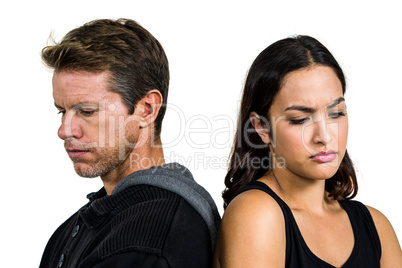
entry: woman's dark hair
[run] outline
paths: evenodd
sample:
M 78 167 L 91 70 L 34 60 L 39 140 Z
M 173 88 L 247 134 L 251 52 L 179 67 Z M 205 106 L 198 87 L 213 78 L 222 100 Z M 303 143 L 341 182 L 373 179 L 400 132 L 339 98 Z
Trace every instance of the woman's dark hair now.
M 346 82 L 342 69 L 331 53 L 317 40 L 308 36 L 296 36 L 278 41 L 268 47 L 260 53 L 253 63 L 249 71 L 244 88 L 238 120 L 238 125 L 231 153 L 228 172 L 225 178 L 226 189 L 222 193 L 225 208 L 236 193 L 250 182 L 258 179 L 271 169 L 271 164 L 263 164 L 265 159 L 269 158 L 270 154 L 268 145 L 263 142 L 258 134 L 254 129 L 249 118 L 251 112 L 255 112 L 260 115 L 269 117 L 269 110 L 276 96 L 281 88 L 284 77 L 290 72 L 316 65 L 331 67 L 341 82 L 343 94 L 346 89 Z M 350 199 L 356 196 L 358 188 L 355 171 L 347 150 L 336 174 L 331 178 L 326 180 L 325 189 L 334 199 Z M 270 125 L 268 121 L 266 123 L 268 130 Z M 251 163 L 261 163 L 256 165 Z

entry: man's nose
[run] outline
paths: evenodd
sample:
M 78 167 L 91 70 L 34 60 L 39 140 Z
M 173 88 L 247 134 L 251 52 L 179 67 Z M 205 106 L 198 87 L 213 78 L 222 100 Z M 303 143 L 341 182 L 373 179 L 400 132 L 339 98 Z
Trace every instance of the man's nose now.
M 67 113 L 63 116 L 61 125 L 58 130 L 58 135 L 60 139 L 64 140 L 72 138 L 78 139 L 81 137 L 82 133 L 79 127 L 79 125 L 77 121 L 74 117 L 74 112 L 69 112 L 71 113 Z

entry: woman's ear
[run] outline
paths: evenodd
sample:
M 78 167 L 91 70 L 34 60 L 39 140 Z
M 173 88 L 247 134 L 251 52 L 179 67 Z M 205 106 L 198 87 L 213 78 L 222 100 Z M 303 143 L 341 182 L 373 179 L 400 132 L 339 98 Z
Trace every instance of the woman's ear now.
M 257 133 L 265 144 L 270 144 L 271 142 L 271 140 L 268 127 L 267 128 L 268 122 L 264 122 L 256 112 L 251 112 L 249 117 L 250 121 Z
M 143 104 L 144 108 L 140 116 L 141 117 L 140 124 L 141 129 L 150 125 L 154 122 L 158 115 L 160 109 L 163 103 L 163 98 L 159 90 L 155 89 L 148 91 L 146 95 L 140 102 Z

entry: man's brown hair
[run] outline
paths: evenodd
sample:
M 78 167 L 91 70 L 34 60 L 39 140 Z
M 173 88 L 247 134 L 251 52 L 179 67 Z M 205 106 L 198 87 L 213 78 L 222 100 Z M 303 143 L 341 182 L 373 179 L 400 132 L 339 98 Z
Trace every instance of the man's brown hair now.
M 168 61 L 164 51 L 157 39 L 135 21 L 127 19 L 110 20 L 102 19 L 89 22 L 67 33 L 60 43 L 45 47 L 42 51 L 42 58 L 46 65 L 58 72 L 65 71 L 86 71 L 94 73 L 109 71 L 111 75 L 109 83 L 109 90 L 120 94 L 130 113 L 134 113 L 137 102 L 144 97 L 149 90 L 155 89 L 159 90 L 163 98 L 163 102 L 155 122 L 155 135 L 160 136 L 162 122 L 166 109 L 169 81 L 169 74 Z

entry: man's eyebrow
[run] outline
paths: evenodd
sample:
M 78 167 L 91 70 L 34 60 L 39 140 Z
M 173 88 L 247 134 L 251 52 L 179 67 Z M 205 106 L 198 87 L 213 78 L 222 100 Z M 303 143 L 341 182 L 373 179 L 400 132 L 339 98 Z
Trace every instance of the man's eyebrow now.
M 64 108 L 55 103 L 54 104 L 57 109 L 64 109 Z
M 332 103 L 327 106 L 328 109 L 332 108 L 336 106 L 342 102 L 346 100 L 342 97 L 341 97 L 339 98 Z
M 80 103 L 74 106 L 73 109 L 80 109 L 87 106 L 90 107 L 97 107 L 98 105 L 93 103 L 89 103 L 89 102 L 87 103 Z M 57 109 L 64 109 L 64 108 L 55 103 L 54 104 Z

